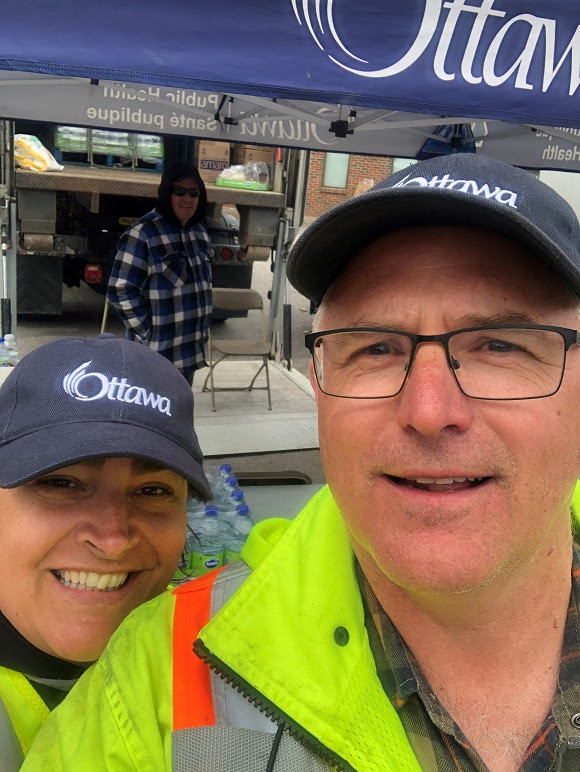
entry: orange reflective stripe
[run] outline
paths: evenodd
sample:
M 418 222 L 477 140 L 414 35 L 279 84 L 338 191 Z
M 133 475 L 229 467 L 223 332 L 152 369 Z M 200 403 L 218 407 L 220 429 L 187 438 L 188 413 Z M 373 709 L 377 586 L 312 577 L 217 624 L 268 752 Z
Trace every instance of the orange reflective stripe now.
M 221 569 L 217 569 L 202 577 L 179 587 L 173 592 L 175 599 L 173 626 L 173 731 L 185 728 L 214 725 L 215 721 L 210 678 L 210 668 L 193 652 L 193 644 L 202 628 L 209 622 L 212 588 L 215 580 Z

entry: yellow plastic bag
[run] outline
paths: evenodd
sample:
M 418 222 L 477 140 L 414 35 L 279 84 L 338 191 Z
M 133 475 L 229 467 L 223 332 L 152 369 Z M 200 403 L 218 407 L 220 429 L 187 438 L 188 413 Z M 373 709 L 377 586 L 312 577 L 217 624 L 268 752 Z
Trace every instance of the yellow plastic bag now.
M 14 153 L 16 165 L 22 168 L 37 171 L 61 171 L 65 166 L 59 165 L 53 156 L 42 144 L 36 136 L 25 134 L 16 134 L 14 138 Z

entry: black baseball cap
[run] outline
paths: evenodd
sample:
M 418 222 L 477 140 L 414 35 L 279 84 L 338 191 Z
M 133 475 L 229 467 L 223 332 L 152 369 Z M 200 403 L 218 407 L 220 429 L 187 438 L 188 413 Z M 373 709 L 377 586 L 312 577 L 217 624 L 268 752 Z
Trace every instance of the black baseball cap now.
M 302 294 L 318 304 L 349 260 L 375 239 L 393 230 L 416 226 L 459 225 L 476 227 L 499 233 L 519 243 L 560 275 L 573 291 L 580 296 L 580 228 L 577 217 L 569 204 L 551 188 L 527 171 L 485 156 L 465 153 L 440 156 L 412 165 L 382 181 L 365 193 L 350 199 L 326 212 L 307 228 L 292 247 L 287 264 L 287 279 Z
M 205 498 L 212 498 L 203 467 L 203 459 L 193 424 L 193 394 L 187 381 L 174 365 L 158 353 L 141 344 L 104 334 L 94 339 L 65 338 L 42 345 L 27 355 L 19 362 L 0 387 L 0 487 L 12 488 L 53 470 L 83 461 L 107 457 L 129 457 L 150 461 L 175 472 L 185 479 Z

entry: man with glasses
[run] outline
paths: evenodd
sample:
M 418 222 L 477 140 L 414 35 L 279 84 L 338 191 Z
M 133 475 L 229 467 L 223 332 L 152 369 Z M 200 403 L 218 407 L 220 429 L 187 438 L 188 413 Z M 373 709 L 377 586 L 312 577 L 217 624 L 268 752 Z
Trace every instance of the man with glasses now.
M 99 663 L 52 717 L 24 769 L 113 769 L 118 749 L 130 749 L 131 761 L 122 769 L 342 770 L 362 772 L 580 770 L 580 558 L 574 547 L 572 500 L 580 469 L 580 232 L 577 217 L 565 201 L 527 172 L 484 157 L 459 154 L 418 163 L 326 213 L 307 229 L 291 251 L 287 274 L 296 288 L 319 306 L 307 344 L 312 352 L 312 381 L 318 403 L 321 452 L 328 484 L 293 521 L 265 521 L 254 527 L 240 563 L 193 582 L 130 616 Z M 171 662 L 159 655 L 161 629 L 167 630 Z
M 162 176 L 156 207 L 130 227 L 120 239 L 108 287 L 108 300 L 114 305 L 126 328 L 128 338 L 148 345 L 174 363 L 191 385 L 196 369 L 206 365 L 204 346 L 207 340 L 212 308 L 211 285 L 211 247 L 208 233 L 203 223 L 206 206 L 206 190 L 197 168 L 188 162 L 177 162 L 167 167 Z

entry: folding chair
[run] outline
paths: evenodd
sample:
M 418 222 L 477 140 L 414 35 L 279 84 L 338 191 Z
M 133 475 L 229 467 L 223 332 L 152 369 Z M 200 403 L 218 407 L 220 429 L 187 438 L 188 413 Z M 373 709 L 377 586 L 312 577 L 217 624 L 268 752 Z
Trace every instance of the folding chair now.
M 254 289 L 247 289 L 213 288 L 213 307 L 228 311 L 246 311 L 259 310 L 261 314 L 262 330 L 262 340 L 234 339 L 230 340 L 222 339 L 215 339 L 210 333 L 208 347 L 209 372 L 204 382 L 202 391 L 211 391 L 212 397 L 212 411 L 216 412 L 215 391 L 250 391 L 254 388 L 266 390 L 268 398 L 268 409 L 272 411 L 270 383 L 268 365 L 268 360 L 271 350 L 270 343 L 266 341 L 266 331 L 262 295 Z M 214 371 L 217 365 L 228 357 L 262 357 L 262 364 L 247 387 L 216 387 L 214 381 Z M 261 371 L 265 369 L 266 381 L 266 386 L 254 387 L 255 382 Z M 213 350 L 222 355 L 217 361 L 213 360 Z M 208 380 L 211 385 L 207 388 Z
M 108 318 L 108 314 L 109 304 L 107 298 L 105 297 L 103 313 L 102 317 L 100 333 L 102 334 L 106 331 L 106 327 Z

